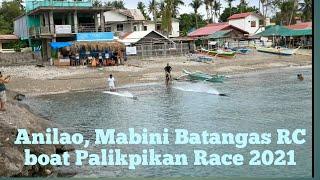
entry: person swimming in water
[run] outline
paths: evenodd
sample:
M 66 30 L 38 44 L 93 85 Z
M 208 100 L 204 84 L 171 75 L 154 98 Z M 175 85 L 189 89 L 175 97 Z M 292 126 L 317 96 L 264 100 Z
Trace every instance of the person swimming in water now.
M 297 74 L 297 79 L 300 79 L 298 80 L 303 81 L 304 79 L 303 75 L 301 74 Z

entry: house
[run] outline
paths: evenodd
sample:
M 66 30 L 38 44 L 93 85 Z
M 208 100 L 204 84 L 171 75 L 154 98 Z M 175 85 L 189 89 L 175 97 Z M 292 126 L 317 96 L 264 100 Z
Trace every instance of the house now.
M 126 45 L 153 45 L 166 44 L 169 46 L 176 44 L 174 42 L 165 36 L 158 32 L 154 30 L 151 30 L 147 31 L 135 31 L 129 34 L 119 41 L 125 44 Z
M 5 52 L 14 52 L 14 50 L 13 50 L 11 46 L 10 48 L 10 43 L 16 42 L 20 39 L 17 36 L 13 35 L 0 35 L 0 53 Z
M 107 31 L 112 31 L 116 33 L 116 35 L 122 36 L 123 35 L 131 32 L 138 31 L 149 31 L 154 30 L 164 34 L 161 27 L 161 19 L 158 19 L 156 23 L 152 21 L 148 20 L 146 20 L 140 11 L 141 10 L 135 9 L 121 9 L 117 10 L 114 10 L 105 12 L 104 14 L 106 27 Z M 169 34 L 168 36 L 171 37 L 179 37 L 179 22 L 178 20 L 173 18 L 172 23 L 172 30 Z
M 136 31 L 147 31 L 148 29 L 146 25 L 146 21 L 143 15 L 139 10 L 135 9 L 120 9 L 118 10 L 108 11 L 104 13 L 106 27 L 106 31 L 118 33 L 126 33 Z
M 250 36 L 258 33 L 262 31 L 263 26 L 262 19 L 263 21 L 263 17 L 260 15 L 256 13 L 252 12 L 245 12 L 247 13 L 243 13 L 235 14 L 233 15 L 228 18 L 228 24 L 236 27 L 243 30 L 248 32 Z
M 188 37 L 199 38 L 205 38 L 208 36 L 212 35 L 217 32 L 221 31 L 232 30 L 227 32 L 231 33 L 229 32 L 233 31 L 236 35 L 237 33 L 237 37 L 245 37 L 246 34 L 248 34 L 248 32 L 241 29 L 232 25 L 230 25 L 227 23 L 212 23 L 214 24 L 209 24 L 206 26 L 198 29 L 188 34 Z
M 26 39 L 29 41 L 29 45 L 35 50 L 40 50 L 42 57 L 45 61 L 51 57 L 51 48 L 49 44 L 52 42 L 64 42 L 76 40 L 77 33 L 86 32 L 106 32 L 104 17 L 102 14 L 111 9 L 103 7 L 94 7 L 91 1 L 65 0 L 56 1 L 48 0 L 39 1 L 27 0 L 26 3 L 25 14 L 16 18 L 14 22 L 14 34 L 22 39 Z M 100 17 L 100 23 L 98 22 L 98 17 Z
M 176 38 L 180 36 L 179 21 L 178 19 L 172 18 L 172 31 L 167 35 L 171 38 Z M 162 30 L 162 21 L 161 19 L 157 19 L 157 21 L 155 24 L 153 21 L 149 21 L 147 22 L 147 26 L 149 30 L 155 30 L 163 34 L 167 34 Z
M 302 22 L 300 23 L 299 23 L 287 26 L 287 28 L 292 29 L 298 30 L 307 29 L 312 29 L 312 22 Z

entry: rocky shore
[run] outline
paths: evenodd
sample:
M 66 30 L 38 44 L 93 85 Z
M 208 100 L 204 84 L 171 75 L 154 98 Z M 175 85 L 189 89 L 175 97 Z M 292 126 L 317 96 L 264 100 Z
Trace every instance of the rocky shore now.
M 24 176 L 60 176 L 51 166 L 42 166 L 38 165 L 32 166 L 24 166 L 24 149 L 29 148 L 33 154 L 40 154 L 44 153 L 49 154 L 58 153 L 62 153 L 66 151 L 73 151 L 72 147 L 49 145 L 15 145 L 14 143 L 17 133 L 17 129 L 22 128 L 28 129 L 29 133 L 36 132 L 44 132 L 46 128 L 60 127 L 51 121 L 38 116 L 29 111 L 28 107 L 24 106 L 13 98 L 18 92 L 27 96 L 35 96 L 45 94 L 66 92 L 74 90 L 83 90 L 105 88 L 106 84 L 106 76 L 113 73 L 116 78 L 118 86 L 129 84 L 156 82 L 161 82 L 163 79 L 163 68 L 168 61 L 173 68 L 173 76 L 177 77 L 181 75 L 181 69 L 187 69 L 193 71 L 199 70 L 209 73 L 216 73 L 230 75 L 240 73 L 244 73 L 276 68 L 306 66 L 312 66 L 312 61 L 310 56 L 281 57 L 273 55 L 263 54 L 255 52 L 255 54 L 243 56 L 239 56 L 233 59 L 217 59 L 212 63 L 206 63 L 187 61 L 185 57 L 165 59 L 160 59 L 156 61 L 129 61 L 123 66 L 98 68 L 94 69 L 85 67 L 48 67 L 38 68 L 30 66 L 0 67 L 3 74 L 12 76 L 12 81 L 7 86 L 9 90 L 8 95 L 7 111 L 0 115 L 0 177 L 7 176 L 21 177 Z M 68 176 L 74 174 L 67 171 Z

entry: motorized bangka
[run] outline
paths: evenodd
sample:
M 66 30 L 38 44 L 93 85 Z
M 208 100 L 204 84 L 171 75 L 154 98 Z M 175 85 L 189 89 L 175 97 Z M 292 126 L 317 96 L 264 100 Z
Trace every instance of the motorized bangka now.
M 288 56 L 292 55 L 296 53 L 300 47 L 296 48 L 297 49 L 293 49 L 278 47 L 274 48 L 270 47 L 256 47 L 257 51 L 267 53 L 277 54 L 280 55 Z
M 184 75 L 176 79 L 178 80 L 182 80 L 180 79 L 186 78 L 187 80 L 194 81 L 205 81 L 209 82 L 220 83 L 224 82 L 225 77 L 224 75 L 220 75 L 216 74 L 217 75 L 211 75 L 206 73 L 200 72 L 190 72 L 186 70 L 183 70 Z

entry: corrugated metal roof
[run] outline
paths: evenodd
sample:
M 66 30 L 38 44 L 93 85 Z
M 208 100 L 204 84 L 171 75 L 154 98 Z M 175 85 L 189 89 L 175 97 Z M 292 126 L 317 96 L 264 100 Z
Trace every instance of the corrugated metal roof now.
M 217 23 L 213 24 L 209 24 L 206 26 L 198 29 L 188 34 L 189 37 L 193 37 L 204 36 L 210 35 L 229 26 L 229 24 L 227 23 Z
M 144 16 L 143 15 L 140 11 L 141 10 L 135 9 L 119 9 L 121 10 L 116 10 L 120 13 L 126 16 L 133 18 L 135 20 L 145 20 Z
M 235 19 L 239 19 L 244 18 L 250 15 L 254 15 L 258 17 L 263 17 L 261 15 L 254 12 L 245 12 L 247 13 L 242 13 L 234 14 L 228 18 L 228 20 Z
M 156 33 L 166 39 L 172 42 L 174 41 L 172 41 L 160 33 L 156 31 L 152 30 L 149 31 L 135 31 L 131 33 L 124 38 L 120 40 L 119 41 L 126 44 L 133 44 L 137 42 L 152 32 Z
M 214 33 L 211 35 L 207 36 L 208 39 L 215 39 L 227 37 L 228 35 L 232 30 L 233 29 L 228 29 L 230 30 L 224 30 L 218 31 Z
M 288 28 L 293 29 L 312 29 L 312 22 L 302 22 L 304 23 L 299 23 L 292 25 L 287 26 Z

